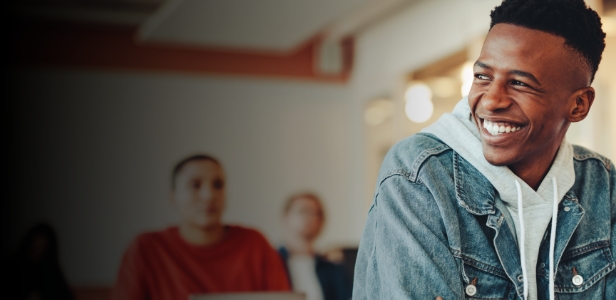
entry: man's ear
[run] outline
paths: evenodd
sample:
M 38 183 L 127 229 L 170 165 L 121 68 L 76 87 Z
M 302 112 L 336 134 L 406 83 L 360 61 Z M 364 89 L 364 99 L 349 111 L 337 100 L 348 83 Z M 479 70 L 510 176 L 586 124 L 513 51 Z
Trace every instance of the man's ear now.
M 571 97 L 571 108 L 569 112 L 569 122 L 578 122 L 584 120 L 588 114 L 592 105 L 594 101 L 595 96 L 595 92 L 594 88 L 590 87 L 585 87 L 576 91 Z

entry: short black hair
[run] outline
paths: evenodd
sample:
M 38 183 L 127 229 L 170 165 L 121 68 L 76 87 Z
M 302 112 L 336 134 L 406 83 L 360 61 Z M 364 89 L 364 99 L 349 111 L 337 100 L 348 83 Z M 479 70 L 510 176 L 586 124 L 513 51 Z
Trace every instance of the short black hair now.
M 602 24 L 599 15 L 585 4 L 584 0 L 505 0 L 491 12 L 491 20 L 490 29 L 497 24 L 502 23 L 514 25 L 545 32 L 565 38 L 565 44 L 579 54 L 590 68 L 592 81 L 598 68 L 605 45 L 605 34 L 601 28 Z
M 172 190 L 175 190 L 176 186 L 175 182 L 178 174 L 187 163 L 194 161 L 207 160 L 213 162 L 222 168 L 222 166 L 219 160 L 210 155 L 202 154 L 196 154 L 191 156 L 190 156 L 183 159 L 176 164 L 173 169 L 171 179 L 171 186 Z

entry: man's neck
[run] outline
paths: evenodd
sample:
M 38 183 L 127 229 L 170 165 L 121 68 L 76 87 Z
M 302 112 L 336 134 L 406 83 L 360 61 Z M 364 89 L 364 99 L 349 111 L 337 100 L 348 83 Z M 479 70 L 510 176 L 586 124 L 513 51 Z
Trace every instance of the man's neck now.
M 225 232 L 225 227 L 221 224 L 217 224 L 201 228 L 190 224 L 182 223 L 179 227 L 179 232 L 181 237 L 186 241 L 191 244 L 201 246 L 207 246 L 215 244 L 221 241 L 224 236 Z
M 543 180 L 551 168 L 560 147 L 560 146 L 546 155 L 542 155 L 538 157 L 531 162 L 521 162 L 512 164 L 508 166 L 511 171 L 515 174 L 527 184 L 534 190 L 537 191 Z

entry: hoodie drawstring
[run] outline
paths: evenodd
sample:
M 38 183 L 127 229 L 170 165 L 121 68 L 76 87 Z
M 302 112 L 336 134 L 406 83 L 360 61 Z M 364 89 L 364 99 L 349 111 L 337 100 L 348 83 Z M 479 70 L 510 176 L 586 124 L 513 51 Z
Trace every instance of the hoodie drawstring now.
M 519 247 L 521 263 L 522 267 L 523 285 L 523 296 L 524 300 L 526 300 L 528 292 L 527 272 L 526 265 L 525 260 L 526 262 L 525 255 L 525 234 L 523 212 L 523 205 L 521 187 L 518 181 L 515 179 L 516 190 L 517 188 L 518 202 L 518 213 L 520 228 L 520 236 Z
M 549 251 L 549 299 L 554 300 L 554 274 L 555 276 L 554 267 L 554 254 L 558 208 L 558 188 L 556 178 L 552 176 L 553 192 L 553 200 L 552 221 Z M 523 288 L 523 299 L 526 300 L 528 293 L 528 283 L 525 254 L 525 235 L 523 211 L 523 206 L 521 186 L 517 180 L 515 180 L 518 198 L 518 213 L 520 228 L 520 238 L 519 245 L 520 257 L 522 264 Z

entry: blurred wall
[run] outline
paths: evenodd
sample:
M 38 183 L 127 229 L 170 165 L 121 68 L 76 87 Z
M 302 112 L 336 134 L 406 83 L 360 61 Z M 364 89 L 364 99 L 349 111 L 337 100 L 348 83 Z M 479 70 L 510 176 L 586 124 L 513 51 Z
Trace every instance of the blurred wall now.
M 114 281 L 122 253 L 134 236 L 143 231 L 161 229 L 176 222 L 175 212 L 168 201 L 170 172 L 177 160 L 194 153 L 205 151 L 221 159 L 228 178 L 228 202 L 225 221 L 259 228 L 275 245 L 280 235 L 279 217 L 285 197 L 298 190 L 313 190 L 324 198 L 329 217 L 320 246 L 357 245 L 359 236 L 350 234 L 352 223 L 346 208 L 353 205 L 349 177 L 350 156 L 348 94 L 346 86 L 278 80 L 118 72 L 26 69 L 15 74 L 18 84 L 13 87 L 20 107 L 21 142 L 20 181 L 23 185 L 16 187 L 17 213 L 4 217 L 13 218 L 11 242 L 12 247 L 35 220 L 49 220 L 60 235 L 61 259 L 69 281 L 75 285 L 109 285 Z

